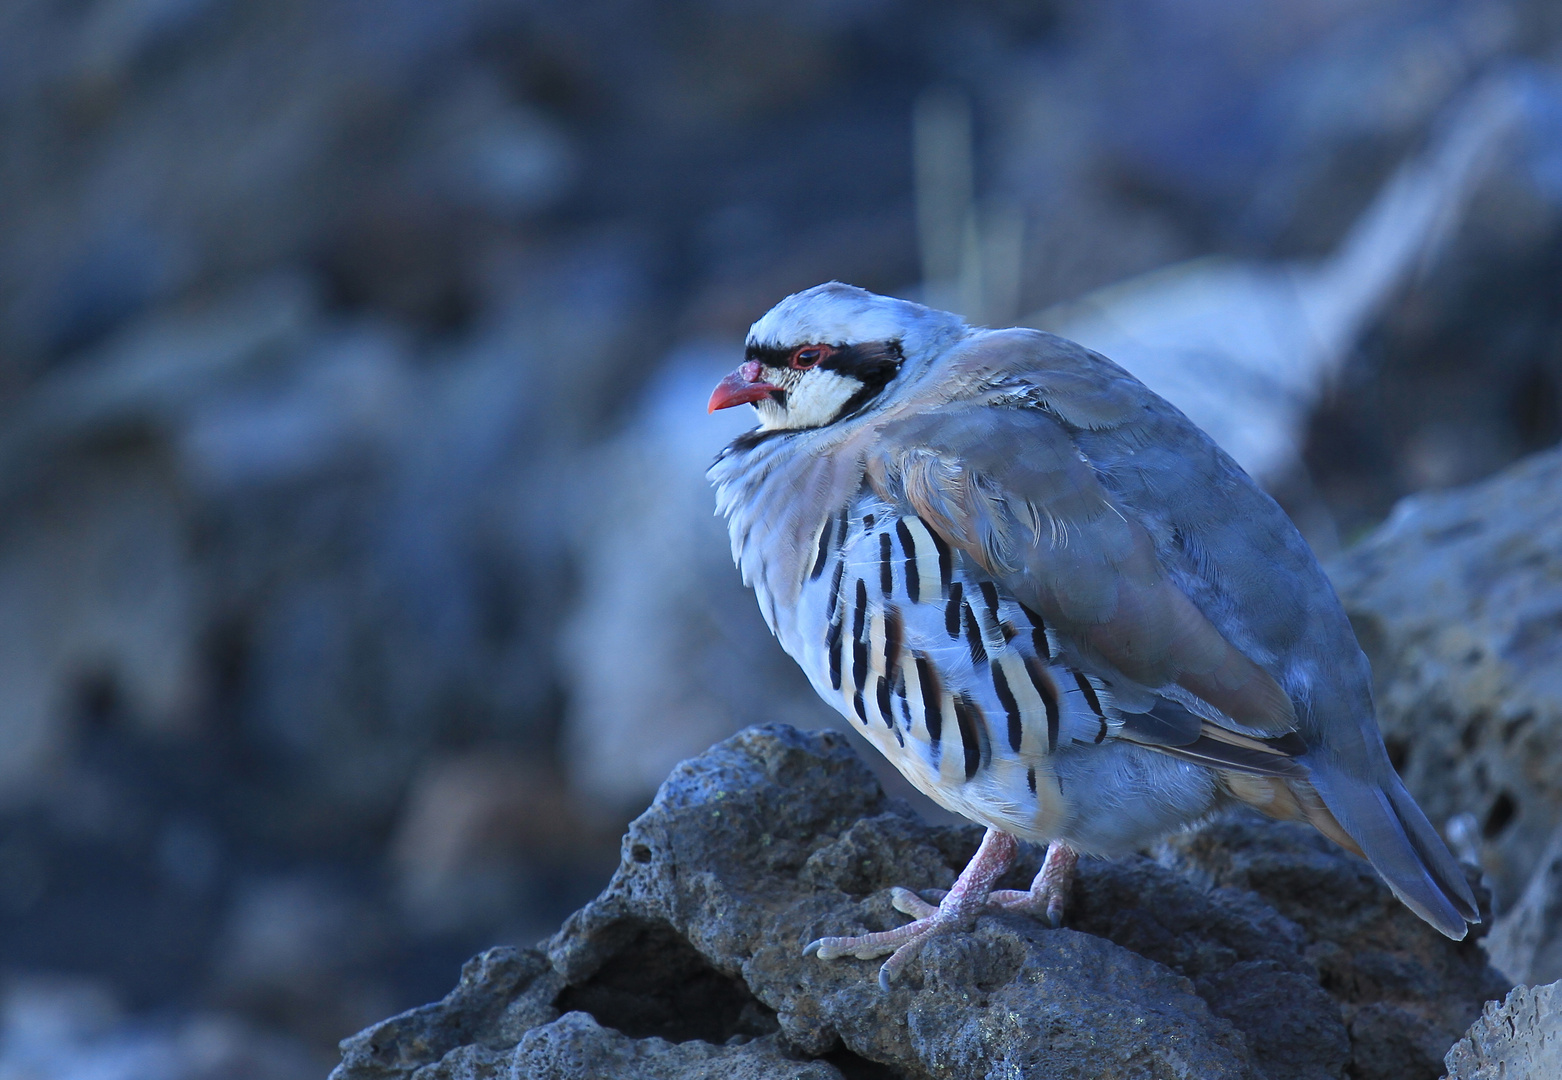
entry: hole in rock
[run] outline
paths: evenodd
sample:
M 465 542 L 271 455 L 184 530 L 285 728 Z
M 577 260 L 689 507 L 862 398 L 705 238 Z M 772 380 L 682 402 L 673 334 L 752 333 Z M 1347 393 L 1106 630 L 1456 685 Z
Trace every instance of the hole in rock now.
M 1480 741 L 1488 717 L 1483 713 L 1478 712 L 1462 727 L 1460 734 L 1460 741 L 1463 748 L 1467 751 L 1473 751 Z
M 1506 722 L 1502 730 L 1502 740 L 1505 745 L 1511 745 L 1518 734 L 1533 723 L 1535 719 L 1534 711 L 1527 710 L 1518 716 Z
M 864 1058 L 843 1047 L 822 1056 L 822 1060 L 834 1066 L 846 1080 L 903 1080 L 903 1075 L 890 1067 Z
M 102 732 L 115 727 L 124 720 L 124 706 L 118 682 L 111 672 L 97 671 L 82 678 L 75 689 L 77 715 L 83 727 L 89 731 Z
M 743 982 L 715 970 L 683 937 L 664 925 L 648 925 L 582 985 L 565 988 L 555 1005 L 562 1011 L 585 1011 L 600 1023 L 635 1038 L 655 1036 L 674 1042 L 701 1040 L 720 1045 L 735 1035 L 759 1036 L 779 1030 L 774 1012 L 756 1000 Z
M 1529 370 L 1518 382 L 1511 395 L 1510 404 L 1513 427 L 1518 435 L 1523 454 L 1553 446 L 1562 435 L 1562 386 L 1555 375 L 1544 367 L 1538 366 Z
M 1487 814 L 1482 830 L 1483 835 L 1488 839 L 1496 838 L 1515 817 L 1517 810 L 1515 801 L 1510 793 L 1505 790 L 1498 794 Z

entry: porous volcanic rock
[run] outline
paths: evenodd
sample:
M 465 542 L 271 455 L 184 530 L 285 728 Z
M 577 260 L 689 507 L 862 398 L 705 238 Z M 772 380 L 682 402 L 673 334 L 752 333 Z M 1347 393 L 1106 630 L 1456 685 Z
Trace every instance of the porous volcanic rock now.
M 1457 814 L 1474 813 L 1481 859 L 1501 913 L 1515 906 L 1562 817 L 1562 687 L 1562 448 L 1532 455 L 1480 484 L 1404 498 L 1380 528 L 1328 568 L 1372 667 L 1379 720 L 1387 745 L 1408 786 L 1434 823 L 1443 826 Z M 1538 983 L 1562 976 L 1538 972 Z
M 1447 1080 L 1551 1080 L 1562 1075 L 1562 982 L 1541 986 L 1520 986 L 1513 989 L 1502 1002 L 1490 1001 L 1467 1033 L 1446 1054 Z
M 1345 855 L 1312 829 L 1235 816 L 1168 839 L 1158 852 L 1160 861 L 1215 891 L 1232 890 L 1274 910 L 1281 922 L 1299 928 L 1305 956 L 1315 969 L 1317 980 L 1337 1004 L 1352 1042 L 1349 1075 L 1355 1080 L 1395 1080 L 1439 1075 L 1443 1054 L 1479 1010 L 1481 1002 L 1501 996 L 1511 984 L 1490 966 L 1476 941 L 1484 926 L 1473 927 L 1471 937 L 1457 946 L 1407 911 L 1365 861 Z M 1481 907 L 1489 922 L 1489 894 L 1472 879 Z M 1293 1023 L 1283 1009 L 1272 1016 L 1271 1024 Z
M 748 729 L 678 767 L 624 838 L 622 863 L 606 889 L 537 950 L 495 949 L 469 963 L 456 990 L 440 1003 L 403 1013 L 347 1040 L 333 1080 L 522 1078 L 901 1077 L 917 1080 L 1000 1077 L 1303 1080 L 1437 1077 L 1442 1054 L 1489 998 L 1507 989 L 1474 941 L 1448 942 L 1400 906 L 1366 865 L 1297 827 L 1244 819 L 1220 822 L 1166 844 L 1158 857 L 1083 863 L 1067 927 L 1058 931 L 1016 915 L 982 915 L 972 931 L 935 939 L 888 994 L 877 987 L 877 962 L 819 960 L 802 955 L 803 944 L 824 934 L 886 929 L 905 920 L 889 904 L 890 887 L 948 888 L 981 837 L 976 827 L 929 827 L 885 794 L 841 734 L 772 726 Z M 1022 886 L 1036 869 L 1039 852 L 1029 851 L 1004 884 Z

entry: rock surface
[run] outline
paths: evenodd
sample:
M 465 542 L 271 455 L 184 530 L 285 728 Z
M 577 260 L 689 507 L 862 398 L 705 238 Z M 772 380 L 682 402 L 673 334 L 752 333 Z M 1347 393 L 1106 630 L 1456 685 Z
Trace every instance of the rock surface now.
M 1562 826 L 1559 826 L 1534 868 L 1528 883 L 1516 904 L 1497 917 L 1485 944 L 1494 965 L 1517 982 L 1534 985 L 1543 982 L 1552 974 L 1562 975 Z
M 1352 1044 L 1349 1074 L 1357 1080 L 1384 1080 L 1437 1075 L 1445 1049 L 1474 1012 L 1474 1003 L 1501 995 L 1510 983 L 1490 967 L 1473 939 L 1455 946 L 1407 912 L 1365 862 L 1346 856 L 1311 830 L 1240 817 L 1170 838 L 1161 848 L 1160 861 L 1214 890 L 1230 889 L 1254 896 L 1300 929 L 1305 957 L 1315 966 L 1317 981 L 1337 1003 Z M 1254 1028 L 1295 1023 L 1292 1002 L 1276 992 L 1280 1006 Z M 1273 1050 L 1277 1060 L 1294 1061 L 1295 1049 L 1282 1043 Z M 1477 888 L 1484 912 L 1487 893 Z
M 1523 895 L 1562 819 L 1562 776 L 1552 764 L 1562 759 L 1562 449 L 1534 455 L 1479 485 L 1405 499 L 1383 527 L 1329 569 L 1372 665 L 1380 723 L 1392 757 L 1421 805 L 1436 824 L 1473 810 L 1472 840 L 1495 893 L 1497 911 L 1507 914 Z M 1505 955 L 1506 971 L 1516 979 L 1545 983 L 1562 977 L 1562 949 L 1544 970 L 1531 970 L 1530 956 Z M 1534 941 L 1561 930 L 1553 919 Z M 1493 939 L 1513 941 L 1514 934 L 1498 930 Z
M 1502 1002 L 1489 1002 L 1467 1034 L 1456 1043 L 1446 1056 L 1447 1080 L 1549 1080 L 1562 1075 L 1562 982 L 1537 987 L 1523 986 L 1515 987 Z
M 889 994 L 877 988 L 877 962 L 824 962 L 801 955 L 804 943 L 824 934 L 883 929 L 903 921 L 888 903 L 891 886 L 948 887 L 979 841 L 979 828 L 926 826 L 885 794 L 840 734 L 775 726 L 748 729 L 678 767 L 623 840 L 623 862 L 606 889 L 538 950 L 494 949 L 468 963 L 459 986 L 441 1002 L 405 1013 L 346 1040 L 334 1080 L 463 1080 L 491 1077 L 980 1077 L 1144 1077 L 1399 1080 L 1439 1075 L 1442 1054 L 1488 999 L 1507 989 L 1474 941 L 1448 942 L 1399 905 L 1368 867 L 1301 828 L 1244 819 L 1218 823 L 1167 844 L 1157 857 L 1083 864 L 1068 927 L 1057 931 L 1020 917 L 982 916 L 972 932 L 934 940 Z M 1036 852 L 1010 874 L 1019 886 L 1036 870 Z

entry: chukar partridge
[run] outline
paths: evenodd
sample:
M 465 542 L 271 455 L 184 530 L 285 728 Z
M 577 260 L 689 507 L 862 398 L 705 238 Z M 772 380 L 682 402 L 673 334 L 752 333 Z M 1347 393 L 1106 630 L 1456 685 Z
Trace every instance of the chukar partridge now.
M 1061 918 L 1076 854 L 1123 855 L 1235 801 L 1312 826 L 1370 862 L 1404 903 L 1447 936 L 1461 939 L 1479 914 L 1463 872 L 1393 770 L 1375 723 L 1369 667 L 1327 578 L 1284 512 L 1189 419 L 1105 357 L 1044 331 L 974 329 L 955 315 L 832 282 L 787 297 L 752 326 L 743 364 L 716 387 L 709 409 L 752 404 L 760 424 L 724 449 L 709 472 L 739 566 L 772 630 L 824 699 L 855 724 L 923 793 L 988 829 L 978 852 L 936 908 L 905 888 L 894 891 L 895 906 L 915 919 L 892 931 L 813 942 L 820 958 L 890 956 L 879 976 L 885 987 L 932 935 L 962 926 L 989 904 Z M 1016 853 L 1016 837 L 1050 844 L 1042 870 L 1028 892 L 992 890 Z

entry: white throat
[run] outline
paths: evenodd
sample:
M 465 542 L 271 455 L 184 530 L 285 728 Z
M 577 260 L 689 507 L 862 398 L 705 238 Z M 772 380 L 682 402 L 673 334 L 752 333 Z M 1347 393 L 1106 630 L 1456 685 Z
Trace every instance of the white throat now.
M 822 426 L 834 420 L 843 406 L 863 386 L 860 382 L 832 371 L 817 369 L 803 373 L 785 388 L 786 402 L 784 407 L 770 398 L 755 403 L 761 430 L 814 428 Z

